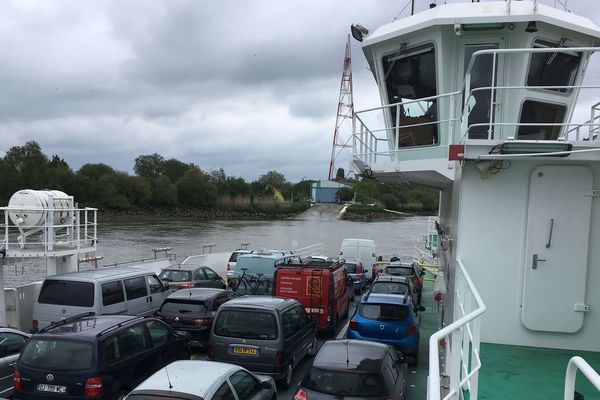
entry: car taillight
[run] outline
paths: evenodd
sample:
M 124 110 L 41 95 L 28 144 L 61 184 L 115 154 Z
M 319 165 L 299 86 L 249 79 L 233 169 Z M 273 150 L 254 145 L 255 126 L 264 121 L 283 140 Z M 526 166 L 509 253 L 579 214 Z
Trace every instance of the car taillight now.
M 32 320 L 32 332 L 30 333 L 37 333 L 39 325 L 38 322 L 38 320 Z
M 293 400 L 308 400 L 308 398 L 307 394 L 303 389 L 299 389 L 294 396 Z
M 84 397 L 101 397 L 103 390 L 103 385 L 101 377 L 93 377 L 86 380 L 84 392 Z
M 349 323 L 349 329 L 354 330 L 358 330 L 358 321 L 354 319 L 351 319 Z
M 197 319 L 193 320 L 195 326 L 199 326 L 208 325 L 212 323 L 214 319 L 210 318 L 206 318 L 204 319 Z
M 406 335 L 413 335 L 417 333 L 417 325 L 415 324 L 409 324 L 407 328 L 407 332 Z
M 183 283 L 179 283 L 178 286 L 180 288 L 193 288 L 194 286 L 194 284 L 193 283 L 189 283 L 181 282 Z
M 214 360 L 214 351 L 212 347 L 213 346 L 208 345 L 207 347 L 207 351 L 208 359 L 210 360 Z
M 283 365 L 283 360 L 284 356 L 283 352 L 279 351 L 281 352 L 277 352 L 275 358 L 275 365 L 278 367 Z
M 231 267 L 229 263 L 227 265 L 227 271 L 231 271 Z
M 233 289 L 235 289 L 237 287 L 237 283 L 238 284 L 236 279 L 231 279 L 229 282 L 229 287 Z
M 376 270 L 376 266 L 375 263 L 372 267 L 372 275 L 373 279 L 375 278 L 377 274 Z
M 14 389 L 19 390 L 21 390 L 21 375 L 20 371 L 16 370 L 15 371 L 13 381 L 13 383 Z
M 421 283 L 421 278 L 418 276 L 416 276 L 415 279 L 415 285 L 420 285 Z

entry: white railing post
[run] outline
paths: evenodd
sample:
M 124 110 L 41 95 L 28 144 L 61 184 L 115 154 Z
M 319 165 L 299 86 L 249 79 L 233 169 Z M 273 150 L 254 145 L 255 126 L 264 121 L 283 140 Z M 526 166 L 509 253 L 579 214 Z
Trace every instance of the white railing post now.
M 600 376 L 583 358 L 576 356 L 570 359 L 566 370 L 565 379 L 564 400 L 573 400 L 574 398 L 576 375 L 578 369 L 582 372 L 591 383 L 595 386 L 598 391 L 600 391 Z

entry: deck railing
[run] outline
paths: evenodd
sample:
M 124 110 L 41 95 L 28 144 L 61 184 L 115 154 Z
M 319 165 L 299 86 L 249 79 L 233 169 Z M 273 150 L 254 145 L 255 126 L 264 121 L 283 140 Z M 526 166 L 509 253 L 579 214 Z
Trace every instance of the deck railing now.
M 576 356 L 570 359 L 567 367 L 565 379 L 565 383 L 564 400 L 574 400 L 576 375 L 577 370 L 581 371 L 588 380 L 600 391 L 600 376 L 583 358 Z
M 434 333 L 429 339 L 429 371 L 427 393 L 427 400 L 449 399 L 465 399 L 463 392 L 468 390 L 470 399 L 477 399 L 478 373 L 481 367 L 480 352 L 480 329 L 481 321 L 480 316 L 485 312 L 486 308 L 461 260 L 457 259 L 455 272 L 454 295 L 454 310 L 455 322 Z M 449 374 L 449 387 L 442 387 L 440 371 L 440 352 L 442 343 L 450 347 L 450 358 L 445 360 L 446 368 Z M 448 390 L 444 397 L 443 390 Z

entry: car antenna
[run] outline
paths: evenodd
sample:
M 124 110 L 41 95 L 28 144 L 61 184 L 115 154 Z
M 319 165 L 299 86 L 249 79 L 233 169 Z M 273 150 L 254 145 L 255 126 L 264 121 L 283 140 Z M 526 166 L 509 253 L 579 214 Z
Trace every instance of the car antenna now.
M 171 383 L 170 378 L 168 372 L 168 366 L 169 365 L 165 366 L 165 371 L 169 385 L 169 389 L 172 389 L 173 387 Z

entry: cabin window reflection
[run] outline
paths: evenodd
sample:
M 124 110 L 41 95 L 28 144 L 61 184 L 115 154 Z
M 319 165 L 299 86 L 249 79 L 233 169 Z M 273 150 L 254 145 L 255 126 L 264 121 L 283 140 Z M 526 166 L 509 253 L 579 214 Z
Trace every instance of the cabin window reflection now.
M 577 72 L 582 56 L 578 53 L 545 52 L 543 53 L 532 53 L 527 80 L 527 86 L 571 86 L 574 84 Z M 562 47 L 564 40 L 558 43 L 553 43 L 541 40 L 535 40 L 533 48 L 545 48 Z M 557 91 L 563 93 L 570 93 L 572 89 L 562 88 L 546 88 L 546 90 Z
M 429 45 L 408 50 L 404 50 L 402 45 L 400 51 L 384 56 L 382 62 L 389 104 L 403 102 L 399 107 L 392 107 L 390 111 L 391 123 L 394 128 L 393 135 L 398 135 L 398 147 L 419 146 L 438 144 L 437 103 L 436 99 L 406 103 L 413 100 L 437 95 L 436 80 L 435 51 L 433 45 Z M 397 127 L 397 117 L 399 117 L 399 123 Z
M 520 123 L 533 124 L 533 123 L 554 124 L 560 124 L 563 122 L 566 110 L 566 106 L 529 100 L 523 102 Z M 517 135 L 517 139 L 530 140 L 554 140 L 558 139 L 562 126 L 542 125 L 528 125 L 526 126 L 520 126 Z

